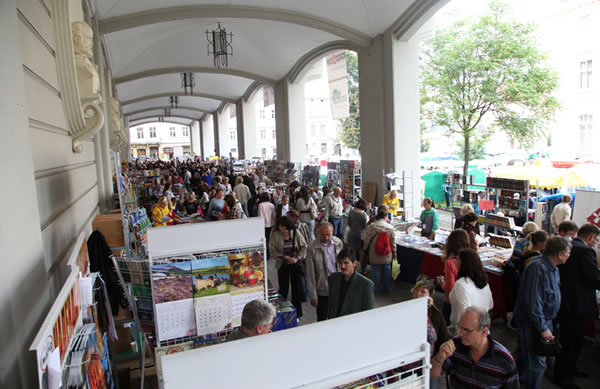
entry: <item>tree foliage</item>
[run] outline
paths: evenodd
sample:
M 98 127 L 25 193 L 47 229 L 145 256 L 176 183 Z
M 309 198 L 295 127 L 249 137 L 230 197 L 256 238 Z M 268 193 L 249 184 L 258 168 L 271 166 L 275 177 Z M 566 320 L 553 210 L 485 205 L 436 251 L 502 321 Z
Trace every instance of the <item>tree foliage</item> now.
M 348 118 L 340 119 L 341 128 L 340 135 L 340 139 L 347 148 L 360 149 L 360 120 L 359 97 L 359 86 L 358 59 L 356 53 L 350 51 L 346 51 L 346 58 L 348 77 L 349 114 Z
M 535 34 L 536 26 L 530 23 L 521 23 L 511 19 L 510 10 L 503 2 L 493 0 L 490 4 L 488 13 L 475 20 L 462 20 L 449 27 L 438 30 L 433 38 L 424 44 L 421 54 L 421 99 L 423 119 L 427 119 L 446 128 L 448 133 L 461 133 L 463 140 L 464 174 L 466 175 L 471 153 L 471 143 L 487 136 L 496 131 L 504 131 L 511 140 L 525 147 L 530 147 L 545 134 L 545 127 L 552 118 L 559 104 L 552 94 L 558 86 L 557 75 L 546 63 L 546 56 L 539 50 Z
M 423 153 L 428 152 L 430 148 L 431 143 L 430 139 L 425 136 L 426 127 L 424 122 L 420 122 L 420 152 Z

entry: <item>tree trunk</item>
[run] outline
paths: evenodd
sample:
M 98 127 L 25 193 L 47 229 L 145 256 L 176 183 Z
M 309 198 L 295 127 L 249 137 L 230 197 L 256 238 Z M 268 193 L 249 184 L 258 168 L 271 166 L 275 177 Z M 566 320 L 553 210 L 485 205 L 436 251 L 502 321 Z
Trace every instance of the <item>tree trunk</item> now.
M 463 132 L 464 136 L 464 163 L 463 172 L 464 182 L 468 184 L 468 168 L 469 164 L 470 144 L 470 136 L 469 132 Z

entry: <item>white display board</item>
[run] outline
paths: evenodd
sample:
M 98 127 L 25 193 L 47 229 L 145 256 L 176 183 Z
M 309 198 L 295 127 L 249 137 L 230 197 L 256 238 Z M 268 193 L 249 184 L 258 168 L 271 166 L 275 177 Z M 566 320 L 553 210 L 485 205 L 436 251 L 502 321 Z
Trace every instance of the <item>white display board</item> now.
M 428 356 L 429 349 L 426 337 L 427 321 L 427 298 L 421 298 L 364 312 L 259 336 L 164 356 L 162 361 L 165 389 L 190 387 L 263 388 L 325 388 L 340 385 L 390 369 Z M 429 369 L 425 369 L 423 387 L 428 387 Z
M 593 224 L 600 228 L 600 191 L 576 190 L 575 202 L 572 220 L 580 227 L 584 224 L 589 223 Z M 600 245 L 597 241 L 594 247 L 593 247 L 597 254 L 600 255 Z
M 150 258 L 168 255 L 174 255 L 195 252 L 202 252 L 226 250 L 233 248 L 241 248 L 248 247 L 263 243 L 265 239 L 264 220 L 261 216 L 247 219 L 226 220 L 215 222 L 184 224 L 174 226 L 150 228 L 148 232 L 148 253 Z

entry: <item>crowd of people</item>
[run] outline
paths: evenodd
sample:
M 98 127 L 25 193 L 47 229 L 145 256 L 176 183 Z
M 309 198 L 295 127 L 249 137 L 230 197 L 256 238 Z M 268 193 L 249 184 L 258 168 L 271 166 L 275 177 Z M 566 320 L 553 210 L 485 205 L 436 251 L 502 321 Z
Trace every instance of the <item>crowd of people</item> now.
M 478 216 L 470 204 L 461 207 L 460 215 L 444 246 L 443 257 L 444 274 L 433 280 L 420 280 L 413 289 L 413 298 L 429 297 L 427 338 L 431 346 L 433 386 L 443 370 L 448 374 L 450 387 L 514 387 L 539 388 L 546 368 L 546 356 L 540 354 L 538 343 L 557 341 L 563 349 L 554 366 L 553 380 L 562 388 L 578 388 L 572 378 L 586 375 L 575 367 L 582 347 L 586 319 L 599 317 L 595 291 L 600 288 L 599 262 L 592 247 L 600 233 L 598 228 L 590 224 L 579 227 L 570 220 L 570 211 L 563 204 L 552 218 L 555 236 L 540 230 L 535 223 L 527 221 L 515 243 L 513 254 L 505 268 L 505 281 L 509 298 L 515 301 L 512 327 L 518 329 L 519 353 L 516 361 L 504 346 L 490 336 L 490 312 L 494 306 L 491 290 L 478 251 L 482 241 Z M 151 213 L 154 226 L 185 223 L 188 215 L 199 215 L 207 221 L 259 217 L 264 219 L 267 257 L 275 263 L 280 294 L 287 299 L 289 294 L 300 319 L 303 315 L 303 301 L 314 307 L 318 321 L 372 309 L 375 294 L 393 292 L 392 262 L 397 259 L 394 229 L 389 218 L 399 208 L 397 192 L 392 191 L 384 197 L 384 203 L 374 210 L 362 199 L 345 205 L 340 187 L 309 188 L 295 181 L 287 185 L 275 184 L 260 171 L 256 174 L 237 174 L 220 166 L 206 165 L 191 161 L 174 166 L 161 166 L 170 172 L 157 189 L 157 202 Z M 269 332 L 273 314 L 268 308 L 258 305 L 255 309 L 265 315 L 244 321 L 236 336 L 243 337 Z M 439 225 L 439 215 L 433 200 L 426 198 L 420 216 L 421 235 L 433 240 Z M 444 304 L 441 310 L 432 303 L 436 288 L 444 291 Z M 571 199 L 566 196 L 562 201 L 567 207 Z M 556 331 L 557 322 L 560 326 L 560 340 Z

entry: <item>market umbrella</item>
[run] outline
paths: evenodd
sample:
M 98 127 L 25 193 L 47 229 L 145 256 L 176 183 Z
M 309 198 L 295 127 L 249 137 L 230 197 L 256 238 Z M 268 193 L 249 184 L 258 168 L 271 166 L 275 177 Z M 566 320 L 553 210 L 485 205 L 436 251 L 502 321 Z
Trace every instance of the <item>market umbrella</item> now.
M 600 164 L 595 164 L 588 163 L 584 164 L 578 164 L 567 170 L 567 175 L 565 179 L 566 188 L 600 188 Z
M 562 188 L 564 180 L 564 170 L 549 166 L 533 165 L 527 165 L 521 167 L 511 166 L 498 168 L 493 171 L 492 176 L 499 177 L 523 180 L 529 180 L 530 187 L 557 188 Z

